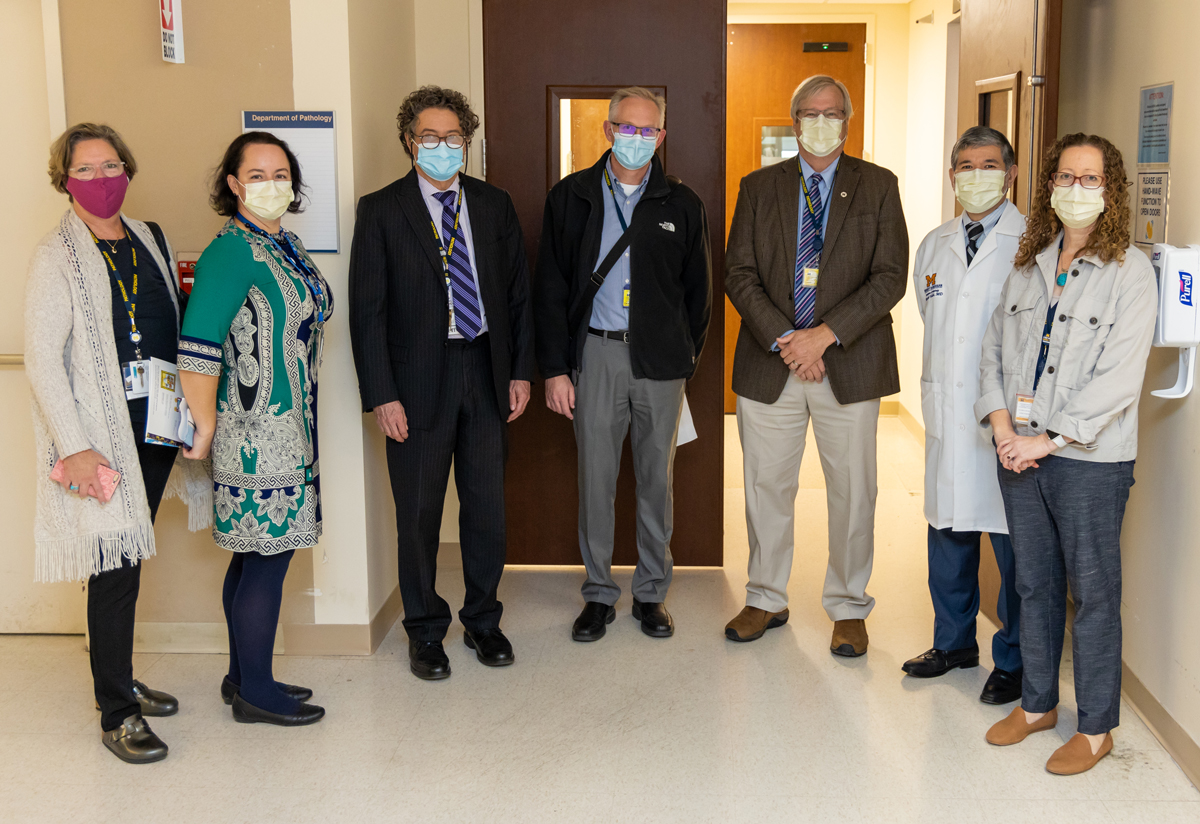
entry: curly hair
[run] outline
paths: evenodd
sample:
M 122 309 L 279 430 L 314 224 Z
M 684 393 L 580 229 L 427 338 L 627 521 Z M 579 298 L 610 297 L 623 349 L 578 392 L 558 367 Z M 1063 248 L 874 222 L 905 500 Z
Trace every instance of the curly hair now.
M 1106 263 L 1113 261 L 1123 262 L 1131 242 L 1130 225 L 1129 185 L 1121 152 L 1108 140 L 1100 136 L 1075 133 L 1060 138 L 1046 153 L 1043 159 L 1041 181 L 1034 189 L 1030 213 L 1014 264 L 1017 269 L 1028 267 L 1040 252 L 1051 244 L 1061 228 L 1061 224 L 1051 205 L 1050 183 L 1059 166 L 1060 157 L 1066 149 L 1082 146 L 1093 146 L 1101 151 L 1104 164 L 1106 206 L 1080 254 L 1094 254 Z
M 426 109 L 437 108 L 449 110 L 457 116 L 461 132 L 464 138 L 469 142 L 479 125 L 479 118 L 472 110 L 466 96 L 458 91 L 433 85 L 425 85 L 409 94 L 401 104 L 396 121 L 400 139 L 406 153 L 413 160 L 413 155 L 406 138 L 415 136 L 413 129 L 420 114 Z
M 246 147 L 250 145 L 274 145 L 282 150 L 288 161 L 294 198 L 287 211 L 293 213 L 303 212 L 307 188 L 304 183 L 301 168 L 297 158 L 286 142 L 271 133 L 262 131 L 244 132 L 233 140 L 225 152 L 220 163 L 211 173 L 209 201 L 212 208 L 221 216 L 232 217 L 238 213 L 239 198 L 230 188 L 227 182 L 229 176 L 237 177 L 242 164 Z

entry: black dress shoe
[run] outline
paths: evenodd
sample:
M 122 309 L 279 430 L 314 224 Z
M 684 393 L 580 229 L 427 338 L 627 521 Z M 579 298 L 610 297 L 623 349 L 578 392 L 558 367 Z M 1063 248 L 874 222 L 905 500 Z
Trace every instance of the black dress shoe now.
M 633 617 L 641 622 L 641 628 L 644 633 L 652 637 L 669 637 L 673 635 L 674 629 L 673 620 L 662 602 L 652 603 L 643 603 L 634 598 L 632 610 Z
M 307 688 L 279 683 L 277 685 L 283 693 L 289 697 L 302 702 L 306 701 L 313 696 L 313 691 Z M 231 682 L 229 678 L 225 675 L 220 688 L 222 699 L 226 705 L 232 704 L 233 698 L 239 691 L 239 686 Z
M 510 665 L 515 661 L 512 645 L 499 628 L 474 633 L 468 630 L 464 630 L 464 642 L 467 647 L 476 651 L 477 659 L 486 666 L 497 667 Z
M 129 715 L 117 729 L 102 733 L 102 742 L 116 756 L 127 763 L 136 764 L 152 763 L 166 758 L 168 754 L 168 747 L 152 730 L 140 714 Z
M 173 696 L 164 692 L 152 689 L 136 679 L 132 682 L 133 692 L 141 708 L 141 715 L 155 717 L 171 716 L 178 712 L 179 707 L 178 700 Z
M 322 707 L 301 702 L 296 713 L 286 714 L 275 713 L 254 706 L 245 701 L 239 691 L 232 700 L 232 713 L 235 721 L 242 723 L 266 723 L 282 726 L 302 726 L 317 722 L 325 715 L 325 711 Z
M 1009 703 L 1020 699 L 1022 694 L 1022 672 L 1015 673 L 996 668 L 989 677 L 980 696 L 980 701 L 987 704 L 999 705 Z
M 919 656 L 909 660 L 902 666 L 903 671 L 908 675 L 919 678 L 930 678 L 940 676 L 956 668 L 972 668 L 979 665 L 979 654 L 978 645 L 969 648 L 947 651 L 935 649 L 931 649 Z
M 572 628 L 572 637 L 574 641 L 587 642 L 598 640 L 606 635 L 606 626 L 615 619 L 615 607 L 598 602 L 589 601 L 575 621 Z
M 415 676 L 424 680 L 440 680 L 448 678 L 451 673 L 449 660 L 445 652 L 441 641 L 418 641 L 410 639 L 409 651 L 410 669 Z

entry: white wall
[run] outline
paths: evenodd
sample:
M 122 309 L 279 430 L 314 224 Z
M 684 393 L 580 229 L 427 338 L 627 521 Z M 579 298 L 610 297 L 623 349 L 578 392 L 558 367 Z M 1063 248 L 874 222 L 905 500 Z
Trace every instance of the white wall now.
M 1200 447 L 1200 397 L 1195 392 L 1183 401 L 1152 398 L 1149 390 L 1171 386 L 1175 376 L 1176 350 L 1152 351 L 1140 408 L 1139 451 L 1123 535 L 1124 592 L 1123 597 L 1124 659 L 1132 671 L 1195 742 L 1200 740 L 1200 602 L 1194 597 L 1200 574 L 1200 506 L 1200 466 L 1195 458 Z M 1129 178 L 1135 173 L 1139 86 L 1174 81 L 1173 164 L 1171 169 L 1168 238 L 1175 245 L 1200 243 L 1200 168 L 1193 158 L 1194 137 L 1200 127 L 1200 83 L 1195 66 L 1195 36 L 1200 13 L 1194 0 L 1066 0 L 1064 12 L 1059 134 L 1081 131 L 1097 133 L 1113 141 L 1123 153 Z

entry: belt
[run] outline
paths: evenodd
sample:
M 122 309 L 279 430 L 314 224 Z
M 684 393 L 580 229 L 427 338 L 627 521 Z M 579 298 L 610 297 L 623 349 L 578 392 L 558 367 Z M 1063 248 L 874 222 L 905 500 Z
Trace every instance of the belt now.
M 620 341 L 627 344 L 629 343 L 629 331 L 611 331 L 598 329 L 588 326 L 588 332 L 589 334 L 615 341 Z
M 446 346 L 472 347 L 487 343 L 489 339 L 487 332 L 482 332 L 474 339 L 469 341 L 464 338 L 446 338 Z

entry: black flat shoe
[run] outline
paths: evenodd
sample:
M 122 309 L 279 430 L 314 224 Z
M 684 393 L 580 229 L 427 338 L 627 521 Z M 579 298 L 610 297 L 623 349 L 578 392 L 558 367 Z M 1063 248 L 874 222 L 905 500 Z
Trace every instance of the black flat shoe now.
M 448 678 L 451 673 L 449 660 L 445 652 L 441 641 L 435 641 L 423 642 L 410 639 L 409 649 L 410 669 L 415 676 L 424 680 L 442 680 Z
M 969 648 L 947 651 L 935 649 L 931 649 L 919 656 L 909 660 L 902 665 L 902 670 L 910 676 L 920 678 L 929 678 L 941 676 L 955 668 L 972 668 L 979 665 L 979 654 L 978 645 Z
M 467 647 L 476 651 L 477 659 L 486 666 L 498 667 L 511 665 L 515 659 L 511 643 L 499 628 L 473 633 L 468 630 L 464 630 L 464 642 Z
M 133 693 L 141 707 L 141 715 L 153 717 L 163 717 L 177 714 L 179 707 L 178 700 L 173 696 L 164 692 L 152 689 L 137 680 L 133 680 Z
M 125 762 L 133 764 L 142 764 L 155 762 L 165 759 L 168 754 L 168 747 L 150 728 L 141 715 L 136 713 L 129 716 L 114 730 L 102 733 L 102 742 L 112 753 Z
M 642 631 L 649 636 L 659 638 L 672 636 L 674 631 L 673 621 L 663 603 L 645 603 L 633 599 L 632 616 L 640 621 Z
M 282 726 L 300 726 L 312 724 L 320 720 L 325 714 L 324 708 L 302 702 L 296 713 L 290 714 L 282 714 L 270 712 L 251 705 L 242 698 L 240 692 L 232 699 L 232 712 L 234 720 L 240 723 L 266 723 Z
M 980 695 L 980 701 L 987 704 L 999 705 L 1009 703 L 1020 699 L 1022 694 L 1022 672 L 1015 673 L 996 668 L 989 677 Z
M 615 607 L 598 602 L 586 602 L 583 610 L 574 622 L 572 629 L 572 637 L 574 641 L 587 642 L 598 640 L 606 635 L 606 625 L 612 622 L 615 618 Z
M 309 688 L 284 684 L 277 682 L 277 686 L 285 695 L 298 701 L 304 702 L 313 696 L 313 691 Z M 234 684 L 225 675 L 220 688 L 221 696 L 226 705 L 232 704 L 233 698 L 238 692 L 239 686 Z

